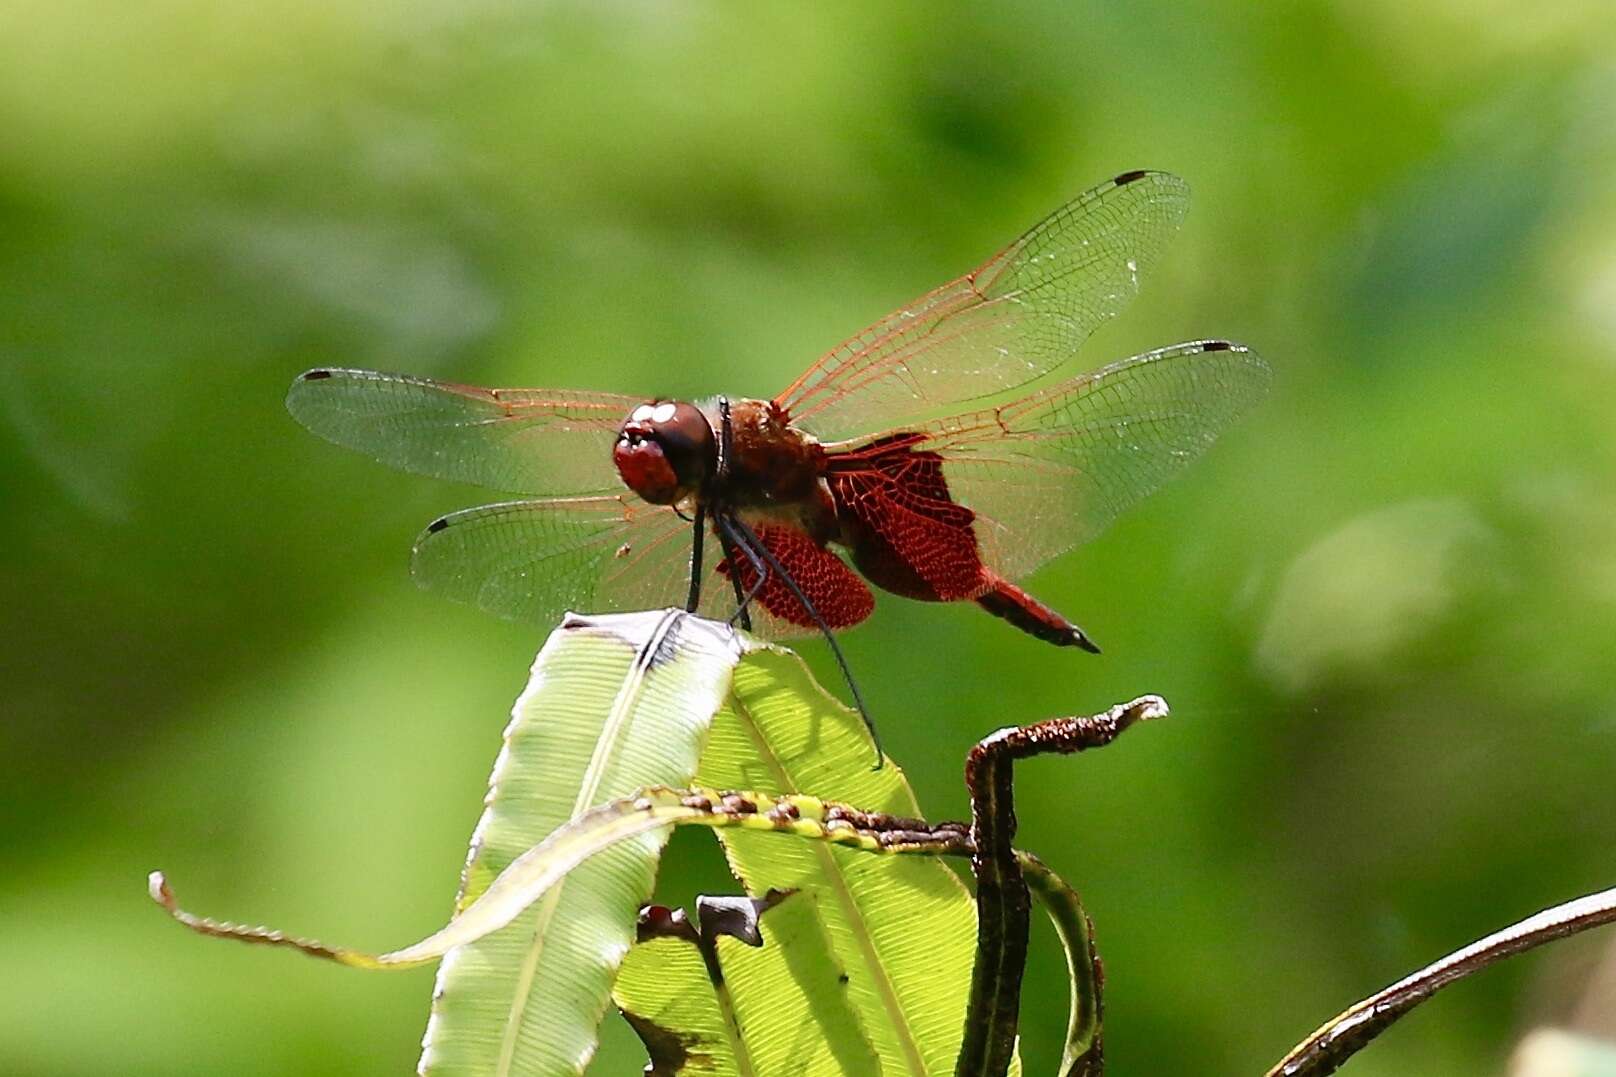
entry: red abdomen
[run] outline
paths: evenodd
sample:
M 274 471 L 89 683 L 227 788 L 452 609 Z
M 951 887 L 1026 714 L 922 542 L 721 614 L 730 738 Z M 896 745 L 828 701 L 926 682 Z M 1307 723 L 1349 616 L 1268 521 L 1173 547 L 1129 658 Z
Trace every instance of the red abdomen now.
M 1061 646 L 1075 646 L 1092 653 L 1101 653 L 1099 649 L 1079 627 L 1017 586 L 988 574 L 994 585 L 992 589 L 976 598 L 977 605 L 1039 639 Z

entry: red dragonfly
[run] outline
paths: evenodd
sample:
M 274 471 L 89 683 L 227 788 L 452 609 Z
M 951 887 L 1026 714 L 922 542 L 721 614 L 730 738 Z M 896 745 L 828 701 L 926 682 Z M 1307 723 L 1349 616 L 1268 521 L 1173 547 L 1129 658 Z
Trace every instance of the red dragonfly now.
M 1193 341 L 1134 356 L 1009 401 L 949 415 L 951 407 L 1024 385 L 1068 360 L 1093 329 L 1122 310 L 1186 211 L 1187 188 L 1172 174 L 1137 170 L 1118 176 L 1065 205 L 978 268 L 900 308 L 826 353 L 772 400 L 716 398 L 698 403 L 584 391 L 480 388 L 404 375 L 345 369 L 310 369 L 292 385 L 287 407 L 311 431 L 401 469 L 543 498 L 509 501 L 456 512 L 430 523 L 414 546 L 413 573 L 420 583 L 507 617 L 548 625 L 569 607 L 616 611 L 682 603 L 692 612 L 731 617 L 776 637 L 848 628 L 872 613 L 871 584 L 902 597 L 931 601 L 971 601 L 1041 640 L 1098 651 L 1083 631 L 1015 583 L 1049 559 L 1090 538 L 1195 457 L 1265 393 L 1270 371 L 1248 348 L 1220 340 Z M 709 530 L 723 549 L 715 567 L 706 570 L 701 546 Z

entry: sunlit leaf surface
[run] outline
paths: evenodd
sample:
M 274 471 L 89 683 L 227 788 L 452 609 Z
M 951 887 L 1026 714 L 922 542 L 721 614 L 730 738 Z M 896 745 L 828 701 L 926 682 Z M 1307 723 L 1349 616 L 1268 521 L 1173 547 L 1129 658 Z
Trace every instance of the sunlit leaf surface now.
M 444 928 L 409 946 L 379 955 L 194 915 L 182 909 L 159 871 L 150 880 L 151 895 L 173 916 L 199 933 L 285 947 L 365 968 L 404 967 L 443 958 L 420 1063 L 421 1073 L 578 1074 L 589 1064 L 614 977 L 629 949 L 669 828 L 684 822 L 710 826 L 719 832 L 736 875 L 759 902 L 707 902 L 701 931 L 678 937 L 701 961 L 659 936 L 641 945 L 615 997 L 647 1045 L 656 1074 L 946 1073 L 958 1052 L 974 953 L 975 911 L 967 892 L 937 854 L 968 855 L 970 838 L 961 826 L 928 827 L 898 767 L 868 768 L 872 746 L 862 720 L 821 690 L 798 657 L 709 620 L 667 612 L 569 619 L 548 640 L 517 703 L 492 775 L 485 814 L 475 830 L 455 914 Z M 1074 1007 L 1067 1062 L 1094 1043 L 1098 1030 L 1087 923 L 1074 893 L 1029 858 L 1073 964 Z M 699 769 L 719 785 L 684 789 L 714 715 L 720 720 Z M 748 780 L 770 787 L 770 792 L 739 792 Z M 798 789 L 829 789 L 836 802 Z M 732 917 L 745 909 L 744 932 Z
M 921 814 L 900 770 L 889 761 L 879 772 L 870 770 L 872 747 L 859 718 L 821 690 L 798 658 L 694 619 L 654 622 L 688 648 L 635 674 L 636 657 L 656 652 L 646 620 L 634 621 L 638 651 L 610 632 L 597 631 L 588 678 L 569 668 L 549 646 L 535 668 L 557 673 L 537 676 L 517 711 L 518 744 L 544 731 L 560 745 L 568 742 L 560 731 L 587 710 L 623 711 L 628 693 L 646 714 L 661 706 L 719 710 L 696 779 L 704 787 L 805 793 L 903 817 Z M 818 922 L 806 935 L 822 939 L 835 974 L 834 1007 L 845 1007 L 858 1037 L 878 1058 L 879 1072 L 916 1075 L 952 1072 L 973 958 L 975 919 L 971 898 L 952 870 L 931 858 L 864 855 L 823 842 L 797 842 L 736 830 L 722 833 L 731 865 L 750 893 L 793 889 L 803 896 L 797 915 Z M 642 829 L 637 835 L 590 860 L 493 936 L 450 953 L 439 983 L 454 988 L 436 1002 L 425 1055 L 431 1067 L 450 1065 L 444 1044 L 463 1045 L 465 1064 L 510 1068 L 516 1058 L 536 1060 L 538 1072 L 562 1072 L 588 1054 L 602 991 L 630 937 L 637 902 L 644 900 L 666 829 Z M 491 876 L 564 821 L 656 779 L 618 784 L 625 773 L 646 774 L 652 766 L 614 767 L 611 781 L 577 781 L 580 759 L 558 765 L 535 740 L 520 757 L 509 747 L 495 771 L 493 814 L 516 784 L 543 809 L 528 811 L 494 859 L 489 856 L 490 824 L 484 823 L 463 899 L 481 895 Z M 824 969 L 787 966 L 790 979 L 743 971 L 749 958 L 740 956 L 736 999 L 808 990 Z M 802 1015 L 785 1026 L 759 1025 L 758 1050 L 796 1058 L 802 1046 L 785 1052 L 783 1035 L 803 1036 Z M 721 641 L 738 639 L 743 651 L 721 710 L 713 692 L 734 652 Z M 654 730 L 640 743 L 619 744 L 624 759 L 668 750 Z M 608 717 L 600 744 L 622 737 L 619 719 Z M 700 697 L 677 702 L 670 694 L 689 684 Z M 847 1053 L 851 1040 L 828 1041 L 824 1049 Z M 588 984 L 584 1003 L 562 992 Z M 608 821 L 599 832 L 603 843 L 619 836 Z M 562 713 L 548 705 L 553 698 L 579 710 Z M 690 638 L 668 625 L 700 626 Z M 698 729 L 702 719 L 690 716 L 679 729 Z M 572 686 L 575 681 L 593 694 L 585 701 Z
M 959 1043 L 974 950 L 975 912 L 967 890 L 949 868 L 932 857 L 869 856 L 819 843 L 782 842 L 758 833 L 727 831 L 720 834 L 733 869 L 752 894 L 792 888 L 813 896 L 835 959 L 847 974 L 846 998 L 880 1059 L 882 1074 L 951 1074 Z M 825 693 L 795 654 L 757 644 L 745 656 L 735 670 L 732 694 L 715 723 L 698 771 L 698 782 L 707 786 L 804 793 L 895 815 L 920 816 L 914 795 L 894 763 L 871 771 L 872 745 L 858 716 Z
M 761 917 L 762 946 L 753 947 L 726 935 L 714 940 L 728 998 L 723 1007 L 694 940 L 663 937 L 648 940 L 633 948 L 620 973 L 613 996 L 639 1034 L 652 1048 L 657 1077 L 708 1075 L 774 1075 L 796 1077 L 879 1072 L 879 1064 L 845 998 L 846 989 L 812 896 L 799 892 L 768 909 Z
M 735 654 L 733 637 L 717 625 L 677 615 L 650 613 L 575 620 L 553 634 L 535 662 L 529 684 L 517 702 L 490 780 L 487 808 L 473 835 L 458 906 L 463 909 L 512 861 L 584 810 L 652 784 L 688 785 L 709 720 L 726 686 Z M 593 1053 L 613 974 L 632 942 L 636 910 L 649 897 L 666 830 L 658 827 L 618 844 L 579 867 L 501 930 L 448 953 L 440 969 L 421 1059 L 421 1071 L 432 1074 L 568 1074 L 580 1072 Z
M 754 948 L 726 935 L 715 940 L 738 1022 L 757 1073 L 832 1077 L 842 1073 L 879 1073 L 877 1058 L 849 1002 L 844 969 L 834 953 L 813 893 L 804 891 L 793 895 L 764 913 L 761 923 L 764 945 Z M 779 842 L 790 848 L 799 842 Z
M 634 946 L 621 967 L 613 992 L 614 999 L 651 1053 L 652 1075 L 663 1077 L 740 1077 L 733 1041 L 698 948 L 690 940 L 668 937 L 648 939 Z

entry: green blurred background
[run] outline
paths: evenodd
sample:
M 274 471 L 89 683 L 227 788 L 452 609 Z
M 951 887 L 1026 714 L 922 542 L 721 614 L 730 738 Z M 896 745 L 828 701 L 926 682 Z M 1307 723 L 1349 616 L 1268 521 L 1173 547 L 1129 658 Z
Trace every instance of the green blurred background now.
M 945 6 L 275 2 L 13 3 L 0 10 L 0 575 L 1 1073 L 383 1074 L 412 1068 L 433 973 L 371 975 L 186 936 L 145 902 L 145 872 L 163 866 L 197 909 L 377 949 L 418 938 L 446 915 L 504 719 L 542 635 L 417 592 L 406 575 L 410 539 L 430 517 L 488 495 L 398 474 L 310 437 L 282 409 L 286 385 L 312 364 L 371 366 L 489 384 L 572 386 L 651 394 L 770 394 L 847 333 L 976 262 L 1071 195 L 1125 168 L 1169 168 L 1196 189 L 1187 227 L 1135 306 L 1085 347 L 1084 366 L 1198 335 L 1251 343 L 1277 371 L 1273 398 L 1185 477 L 1031 583 L 1107 648 L 1101 659 L 1040 646 L 976 610 L 888 601 L 844 643 L 890 747 L 934 818 L 962 814 L 961 757 L 992 728 L 1161 692 L 1178 715 L 1096 755 L 1021 767 L 1021 839 L 1083 888 L 1108 962 L 1108 1053 L 1117 1074 L 1254 1074 L 1333 1011 L 1443 952 L 1548 903 L 1616 883 L 1616 22 L 1610 4 L 1378 0 Z M 1517 1038 L 1545 1021 L 1616 1035 L 1616 952 L 1607 933 L 1562 944 L 1451 990 L 1351 1065 L 1357 1075 L 1503 1073 Z M 1051 938 L 1037 936 L 1023 1043 L 1029 1073 L 1050 1073 L 1064 1020 L 1064 975 Z M 661 886 L 667 899 L 723 884 L 712 852 L 681 835 Z M 636 1047 L 614 1018 L 595 1073 L 638 1072 Z M 838 683 L 822 643 L 802 647 L 828 684 Z

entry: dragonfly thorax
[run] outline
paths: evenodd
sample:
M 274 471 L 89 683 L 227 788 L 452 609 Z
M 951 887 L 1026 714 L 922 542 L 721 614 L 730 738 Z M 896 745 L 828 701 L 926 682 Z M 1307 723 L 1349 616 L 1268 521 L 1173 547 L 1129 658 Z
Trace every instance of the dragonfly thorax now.
M 785 412 L 771 401 L 741 398 L 733 401 L 730 414 L 729 459 L 726 464 L 720 496 L 732 507 L 769 509 L 802 504 L 813 499 L 818 492 L 823 450 L 815 438 L 791 422 Z
M 653 401 L 637 406 L 623 422 L 612 452 L 613 461 L 624 483 L 646 501 L 661 505 L 673 505 L 697 493 L 717 469 L 717 440 L 710 422 L 698 407 L 685 402 Z

